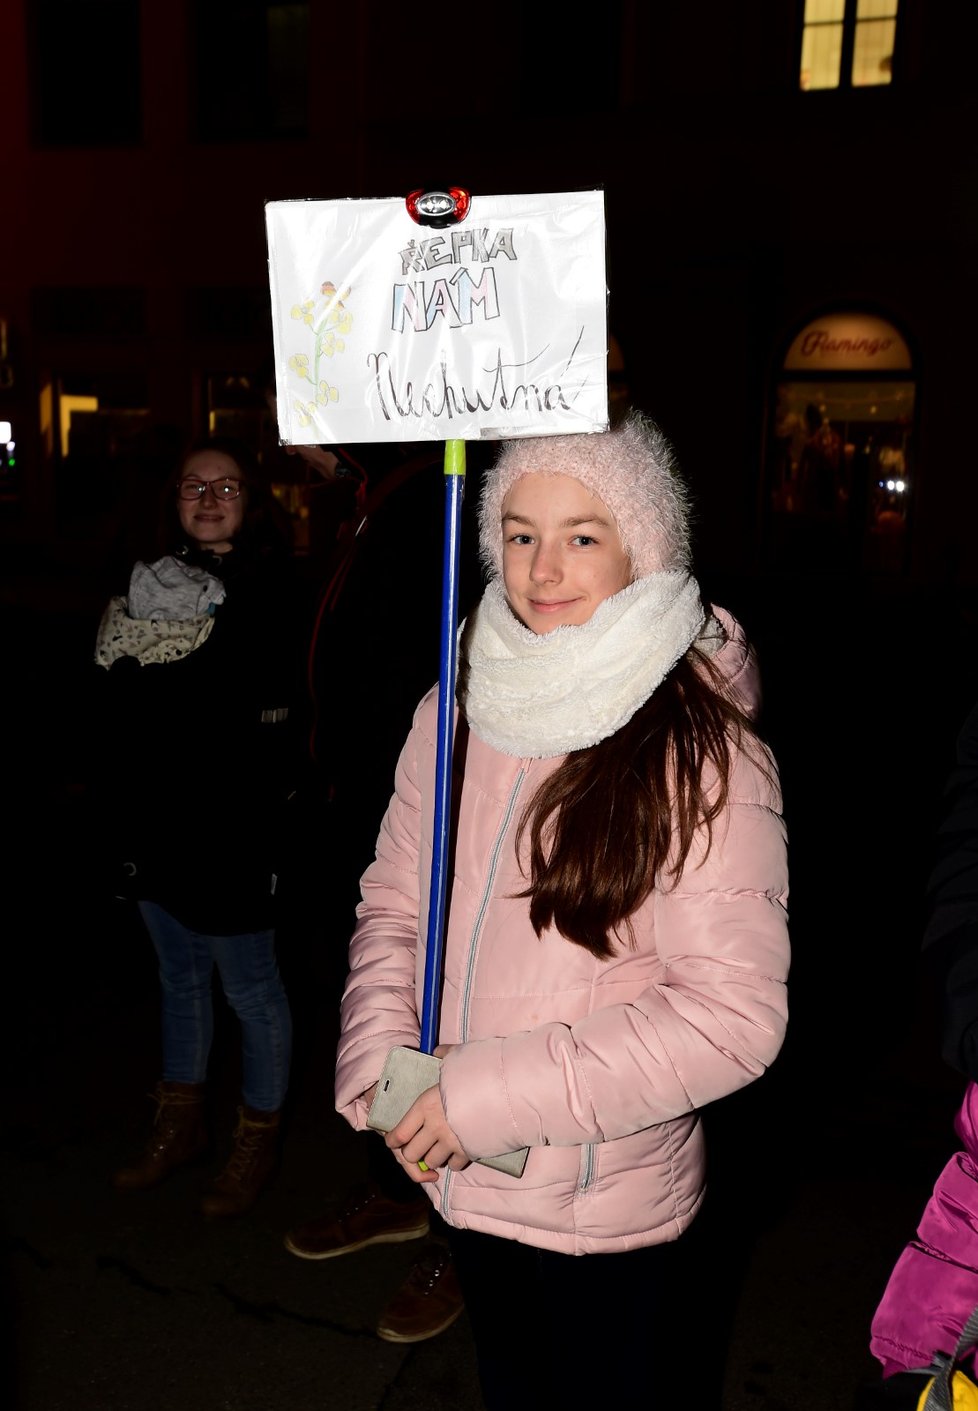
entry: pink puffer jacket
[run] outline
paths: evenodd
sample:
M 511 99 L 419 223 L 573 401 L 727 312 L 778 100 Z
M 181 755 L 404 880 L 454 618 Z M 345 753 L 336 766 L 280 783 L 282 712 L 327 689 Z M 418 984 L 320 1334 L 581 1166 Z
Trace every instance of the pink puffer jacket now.
M 521 1179 L 474 1164 L 423 1186 L 449 1223 L 572 1254 L 622 1250 L 677 1239 L 695 1214 L 704 1194 L 704 1155 L 698 1110 L 761 1075 L 779 1051 L 785 1029 L 788 958 L 786 845 L 775 765 L 765 752 L 759 765 L 742 752 L 735 760 L 729 801 L 707 858 L 696 844 L 676 886 L 654 891 L 633 917 L 635 942 L 604 961 L 550 929 L 539 939 L 531 927 L 514 840 L 521 812 L 543 777 L 560 762 L 503 756 L 469 734 L 465 754 L 440 1019 L 440 1042 L 458 1045 L 443 1061 L 440 1085 L 447 1119 L 472 1158 L 531 1147 Z M 365 1127 L 364 1091 L 375 1083 L 391 1046 L 418 1047 L 429 881 L 436 741 L 436 693 L 421 702 L 397 768 L 395 793 L 380 830 L 376 860 L 365 874 L 342 1012 L 336 1079 L 336 1108 L 357 1128 Z M 718 611 L 730 638 L 715 658 L 750 709 L 757 689 L 753 662 L 739 627 Z

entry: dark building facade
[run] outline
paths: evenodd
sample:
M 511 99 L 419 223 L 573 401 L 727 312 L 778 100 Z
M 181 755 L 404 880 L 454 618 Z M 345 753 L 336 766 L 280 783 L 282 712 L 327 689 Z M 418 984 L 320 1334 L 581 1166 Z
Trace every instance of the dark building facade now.
M 0 543 L 37 543 L 108 513 L 124 493 L 132 452 L 162 427 L 177 437 L 212 426 L 275 442 L 255 372 L 270 355 L 264 202 L 283 198 L 393 196 L 438 179 L 486 193 L 604 188 L 608 230 L 609 323 L 624 352 L 631 395 L 671 436 L 697 497 L 699 553 L 721 571 L 854 574 L 907 583 L 973 585 L 978 575 L 969 514 L 972 499 L 969 432 L 978 204 L 972 10 L 912 0 L 803 0 L 745 5 L 610 0 L 583 33 L 572 19 L 512 1 L 407 19 L 402 6 L 225 0 L 16 0 L 0 9 L 2 169 L 6 216 L 0 232 L 0 442 L 10 438 L 0 471 Z

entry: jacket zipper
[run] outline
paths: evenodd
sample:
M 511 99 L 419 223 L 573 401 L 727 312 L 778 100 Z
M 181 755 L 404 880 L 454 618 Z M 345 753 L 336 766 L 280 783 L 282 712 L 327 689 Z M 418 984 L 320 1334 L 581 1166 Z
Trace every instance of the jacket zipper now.
M 483 893 L 470 937 L 469 949 L 463 993 L 460 1023 L 460 1042 L 466 1042 L 468 1038 L 471 987 L 473 981 L 478 938 L 487 908 L 503 842 L 509 827 L 515 807 L 516 799 L 526 773 L 525 767 L 521 767 L 512 787 L 502 821 L 493 845 Z
M 466 1042 L 468 1037 L 471 987 L 473 981 L 478 938 L 488 905 L 503 843 L 511 822 L 517 798 L 526 774 L 526 768 L 521 766 L 511 789 L 502 820 L 494 841 L 479 908 L 471 931 L 462 1000 L 460 1020 L 460 1042 Z M 450 1193 L 453 1171 L 446 1169 L 442 1197 L 443 1211 L 450 1209 Z
M 584 1194 L 592 1183 L 594 1172 L 594 1143 L 588 1143 L 583 1146 L 583 1151 L 580 1178 L 578 1184 L 578 1194 Z

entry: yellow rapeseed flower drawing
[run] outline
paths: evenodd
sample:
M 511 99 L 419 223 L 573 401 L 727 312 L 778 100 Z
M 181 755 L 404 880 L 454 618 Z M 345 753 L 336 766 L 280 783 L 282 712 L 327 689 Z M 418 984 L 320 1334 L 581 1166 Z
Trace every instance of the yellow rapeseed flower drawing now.
M 348 333 L 352 327 L 353 321 L 351 313 L 341 305 L 332 310 L 327 316 L 327 324 L 338 334 Z
M 339 389 L 319 376 L 319 364 L 323 356 L 332 358 L 344 352 L 346 345 L 343 335 L 348 334 L 353 326 L 353 318 L 343 301 L 350 296 L 350 287 L 338 291 L 333 281 L 325 280 L 321 284 L 317 295 L 294 304 L 290 310 L 292 320 L 303 323 L 313 331 L 313 353 L 295 353 L 289 358 L 288 367 L 297 377 L 313 384 L 316 389 L 315 401 L 306 403 L 295 398 L 294 408 L 299 426 L 308 426 L 316 417 L 316 406 L 327 406 L 338 401 L 340 397 Z M 315 311 L 317 303 L 321 299 L 321 313 L 317 324 Z
M 345 348 L 345 343 L 343 339 L 337 337 L 333 331 L 329 330 L 322 333 L 320 337 L 318 350 L 320 354 L 333 357 L 335 353 L 343 352 Z

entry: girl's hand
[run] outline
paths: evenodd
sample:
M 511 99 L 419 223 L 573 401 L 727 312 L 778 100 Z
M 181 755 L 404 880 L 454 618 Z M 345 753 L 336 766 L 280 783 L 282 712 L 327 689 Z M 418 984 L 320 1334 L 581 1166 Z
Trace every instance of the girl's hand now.
M 447 1121 L 438 1086 L 434 1085 L 421 1093 L 396 1126 L 385 1135 L 385 1143 L 395 1154 L 411 1178 L 418 1183 L 429 1183 L 439 1179 L 438 1168 L 446 1166 L 453 1170 L 462 1170 L 471 1162 Z

